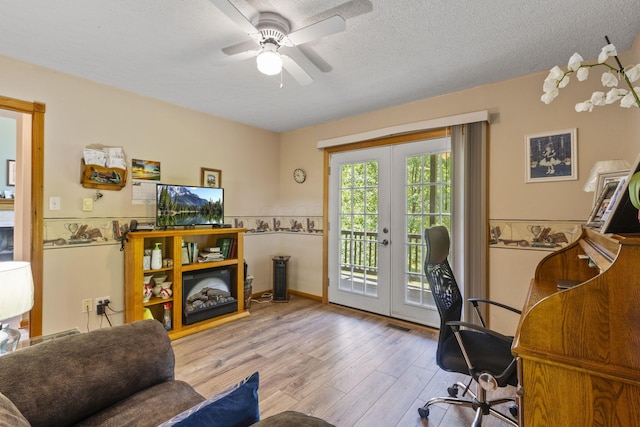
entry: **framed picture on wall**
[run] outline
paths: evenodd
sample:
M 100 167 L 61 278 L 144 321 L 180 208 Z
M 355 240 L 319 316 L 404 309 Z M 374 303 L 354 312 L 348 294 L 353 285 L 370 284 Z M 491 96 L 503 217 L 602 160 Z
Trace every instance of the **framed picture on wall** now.
M 16 161 L 14 160 L 7 160 L 7 185 L 10 186 L 15 186 L 16 184 Z
M 577 172 L 578 168 L 577 159 L 577 130 L 575 128 L 537 134 L 525 135 L 525 182 L 529 183 L 538 182 L 570 180 L 578 180 Z
M 201 168 L 201 186 L 206 187 L 217 188 L 221 188 L 221 170 L 215 169 Z

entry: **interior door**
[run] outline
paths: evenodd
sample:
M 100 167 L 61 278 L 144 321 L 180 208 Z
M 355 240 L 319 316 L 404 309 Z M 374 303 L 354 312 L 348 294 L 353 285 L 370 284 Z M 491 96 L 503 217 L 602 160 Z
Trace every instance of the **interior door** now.
M 428 325 L 439 325 L 439 317 L 422 273 L 423 251 L 422 233 L 425 227 L 437 224 L 450 226 L 451 188 L 450 138 L 439 138 L 403 144 L 331 154 L 329 185 L 329 301 L 335 303 Z

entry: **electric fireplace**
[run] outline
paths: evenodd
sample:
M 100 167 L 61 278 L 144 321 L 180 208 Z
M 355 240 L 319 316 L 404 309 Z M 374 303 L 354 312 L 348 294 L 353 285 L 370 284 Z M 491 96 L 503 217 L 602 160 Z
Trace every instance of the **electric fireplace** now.
M 221 267 L 183 273 L 183 282 L 182 286 L 183 294 L 183 323 L 188 325 L 225 314 L 235 312 L 238 306 L 236 287 L 232 285 L 235 281 L 237 272 L 235 267 Z

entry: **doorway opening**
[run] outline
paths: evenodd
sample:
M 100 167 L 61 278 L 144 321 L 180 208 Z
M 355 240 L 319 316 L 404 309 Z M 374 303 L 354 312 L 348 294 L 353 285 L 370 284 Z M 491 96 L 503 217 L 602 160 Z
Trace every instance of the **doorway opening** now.
M 43 211 L 44 131 L 44 121 L 45 105 L 41 103 L 24 101 L 0 96 L 0 116 L 14 118 L 16 122 L 16 158 L 15 166 L 16 182 L 13 202 L 14 220 L 13 249 L 13 259 L 30 262 L 34 284 L 34 305 L 29 315 L 22 319 L 20 327 L 28 328 L 30 336 L 40 336 L 42 332 L 42 316 L 43 236 Z

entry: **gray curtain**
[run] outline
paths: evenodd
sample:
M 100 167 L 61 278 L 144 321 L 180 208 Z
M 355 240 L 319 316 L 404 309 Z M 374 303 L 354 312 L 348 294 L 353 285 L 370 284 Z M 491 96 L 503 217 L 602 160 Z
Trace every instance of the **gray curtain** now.
M 465 300 L 472 297 L 487 298 L 488 251 L 487 230 L 488 211 L 487 170 L 487 122 L 478 122 L 452 127 L 451 143 L 454 166 L 453 182 L 452 229 L 452 266 Z M 479 323 L 470 304 L 465 304 L 463 315 L 465 321 Z

